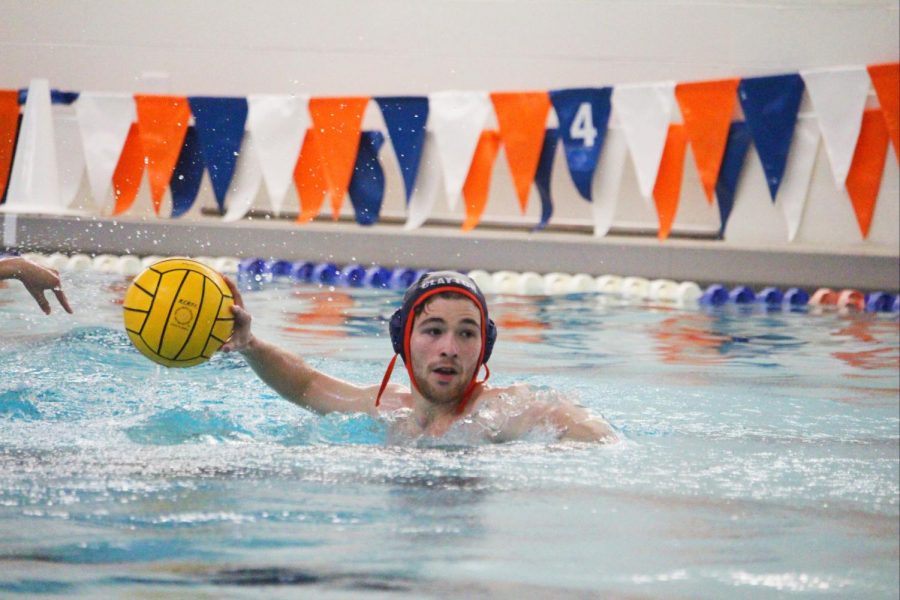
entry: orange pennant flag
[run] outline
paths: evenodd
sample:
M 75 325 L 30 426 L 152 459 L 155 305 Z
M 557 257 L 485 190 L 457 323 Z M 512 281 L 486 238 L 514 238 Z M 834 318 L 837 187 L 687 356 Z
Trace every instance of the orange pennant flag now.
M 888 63 L 890 64 L 870 65 L 867 68 L 878 97 L 882 112 L 898 162 L 900 162 L 900 63 Z
M 132 123 L 113 175 L 112 183 L 115 196 L 115 204 L 113 210 L 113 215 L 120 215 L 130 209 L 136 198 L 140 185 L 145 165 L 144 155 L 137 123 Z
M 0 198 L 4 194 L 7 186 L 15 147 L 19 115 L 18 92 L 14 90 L 2 90 L 0 94 Z
M 162 201 L 180 154 L 191 115 L 187 98 L 175 96 L 163 96 L 135 95 L 137 115 L 141 145 L 143 149 L 149 178 L 154 211 L 158 215 Z
M 308 129 L 304 139 L 301 151 L 293 175 L 300 201 L 301 210 L 296 220 L 297 223 L 304 223 L 312 221 L 320 212 L 329 188 L 321 157 L 318 130 Z
M 354 169 L 360 140 L 362 119 L 369 100 L 369 97 L 342 97 L 338 98 L 312 98 L 309 102 L 309 109 L 314 127 L 317 131 L 317 139 L 323 167 L 331 196 L 333 219 L 337 220 Z
M 864 112 L 859 136 L 846 182 L 846 187 L 852 203 L 863 238 L 867 239 L 881 183 L 888 146 L 888 130 L 881 110 L 873 109 Z
M 476 227 L 480 220 L 485 208 L 489 192 L 492 173 L 500 145 L 500 136 L 498 131 L 488 130 L 481 133 L 466 180 L 463 187 L 463 194 L 465 201 L 466 218 L 462 226 L 462 231 L 470 231 Z
M 685 132 L 693 150 L 694 157 L 709 204 L 714 202 L 716 185 L 736 102 L 739 79 L 722 80 L 681 84 L 676 85 L 675 93 L 684 121 Z
M 684 125 L 678 124 L 671 124 L 669 129 L 653 193 L 657 210 L 659 222 L 658 238 L 663 241 L 669 236 L 678 206 L 683 175 L 687 138 Z
M 508 163 L 523 215 L 527 207 L 529 192 L 539 163 L 545 132 L 547 116 L 551 106 L 548 92 L 526 92 L 524 93 L 492 93 L 491 97 L 499 125 L 499 133 L 504 146 Z

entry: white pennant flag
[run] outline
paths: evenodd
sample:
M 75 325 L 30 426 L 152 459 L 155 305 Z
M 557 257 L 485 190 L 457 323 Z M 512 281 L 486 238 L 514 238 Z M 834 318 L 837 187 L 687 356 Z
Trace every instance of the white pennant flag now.
M 131 124 L 137 120 L 134 98 L 131 94 L 82 92 L 75 104 L 75 109 L 82 140 L 84 160 L 95 205 L 102 209 L 108 205 L 108 195 L 111 185 L 112 178 L 124 147 Z
M 60 198 L 56 151 L 49 82 L 42 79 L 34 79 L 30 84 L 8 186 L 6 203 L 1 208 L 7 212 L 30 212 L 58 214 L 64 211 Z
M 56 149 L 59 173 L 60 206 L 67 208 L 73 203 L 80 187 L 83 173 L 85 169 L 85 163 L 82 143 L 77 120 L 75 115 L 54 112 L 54 121 Z
M 674 82 L 615 86 L 612 101 L 613 109 L 623 132 L 634 163 L 641 193 L 646 202 L 650 202 L 655 184 L 675 104 Z
M 820 135 L 819 130 L 811 117 L 799 117 L 796 124 L 790 153 L 787 161 L 783 178 L 778 191 L 776 204 L 781 210 L 786 219 L 788 236 L 788 241 L 793 241 L 801 223 L 817 153 Z
M 840 67 L 836 68 L 801 71 L 801 75 L 815 111 L 821 133 L 837 187 L 843 189 L 853 157 L 861 126 L 862 118 L 870 88 L 870 77 L 865 67 Z
M 276 215 L 280 214 L 288 190 L 293 180 L 293 175 L 307 130 L 312 124 L 308 109 L 310 95 L 249 95 L 248 99 L 248 116 L 246 129 L 252 133 L 257 151 L 259 164 L 273 210 Z
M 417 178 L 407 209 L 407 220 L 404 226 L 405 231 L 419 228 L 431 214 L 439 193 L 443 185 L 443 180 L 434 133 L 427 129 Z
M 222 220 L 226 222 L 233 222 L 242 219 L 252 206 L 261 186 L 263 177 L 257 146 L 252 132 L 248 132 L 243 138 L 235 170 L 226 199 L 227 210 Z
M 596 175 L 593 182 L 592 199 L 592 211 L 594 223 L 594 237 L 604 237 L 611 227 L 618 203 L 620 186 L 627 155 L 627 148 L 622 130 L 608 128 Z
M 433 132 L 437 149 L 437 158 L 442 166 L 444 183 L 449 209 L 454 210 L 458 204 L 481 133 L 485 127 L 492 108 L 489 96 L 486 92 L 460 92 L 447 91 L 429 94 L 429 129 Z

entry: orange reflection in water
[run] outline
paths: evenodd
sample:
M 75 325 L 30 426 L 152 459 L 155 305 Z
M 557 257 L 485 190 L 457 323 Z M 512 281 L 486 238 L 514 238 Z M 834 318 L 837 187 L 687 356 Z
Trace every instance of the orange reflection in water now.
M 881 347 L 870 350 L 853 352 L 835 352 L 831 355 L 840 360 L 853 367 L 867 370 L 886 369 L 900 369 L 900 354 L 896 349 L 887 347 Z
M 722 345 L 731 340 L 729 336 L 714 333 L 711 331 L 713 319 L 703 314 L 692 315 L 682 313 L 664 320 L 653 326 L 652 334 L 658 343 L 656 347 L 658 355 L 663 362 L 673 364 L 706 365 L 720 363 L 727 360 L 721 351 Z
M 331 337 L 346 337 L 347 333 L 343 328 L 349 314 L 354 305 L 353 298 L 348 294 L 336 291 L 325 293 L 316 293 L 297 291 L 291 295 L 308 306 L 302 311 L 285 313 L 284 318 L 290 324 L 282 327 L 283 331 L 294 333 L 304 333 L 309 326 L 315 326 L 321 328 L 316 331 L 316 335 Z M 306 327 L 297 326 L 302 325 Z
M 879 344 L 865 350 L 846 352 L 833 352 L 831 356 L 853 367 L 866 370 L 891 369 L 900 369 L 900 351 L 894 347 L 881 345 L 881 340 L 888 336 L 896 338 L 900 330 L 900 324 L 892 321 L 886 321 L 870 318 L 848 316 L 844 327 L 831 334 L 837 337 L 849 337 L 867 344 Z
M 542 331 L 548 329 L 549 325 L 543 320 L 539 318 L 539 306 L 530 304 L 504 304 L 496 306 L 492 317 L 498 329 L 502 334 L 504 339 L 508 339 L 515 342 L 532 343 L 540 343 L 544 341 Z

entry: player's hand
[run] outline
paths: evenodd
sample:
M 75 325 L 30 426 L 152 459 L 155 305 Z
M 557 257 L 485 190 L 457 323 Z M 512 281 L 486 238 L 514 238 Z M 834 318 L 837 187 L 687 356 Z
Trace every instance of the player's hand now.
M 251 329 L 252 316 L 244 308 L 244 303 L 238 287 L 232 279 L 224 275 L 223 277 L 234 298 L 234 303 L 231 309 L 234 318 L 233 331 L 228 341 L 219 348 L 225 352 L 240 351 L 245 350 L 253 340 Z
M 50 314 L 51 310 L 50 304 L 45 296 L 47 290 L 52 291 L 65 311 L 71 314 L 73 311 L 61 286 L 61 281 L 58 271 L 40 265 L 24 258 L 16 257 L 12 276 L 22 281 L 27 290 L 34 298 L 45 314 Z

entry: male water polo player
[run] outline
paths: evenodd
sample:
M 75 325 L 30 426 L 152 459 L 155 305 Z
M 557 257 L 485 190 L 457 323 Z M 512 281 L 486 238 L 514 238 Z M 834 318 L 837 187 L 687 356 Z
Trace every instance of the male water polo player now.
M 618 438 L 606 422 L 559 395 L 522 385 L 495 387 L 485 384 L 490 373 L 487 366 L 498 333 L 490 318 L 485 298 L 473 280 L 452 270 L 425 274 L 406 291 L 401 308 L 390 319 L 390 332 L 395 354 L 380 385 L 359 386 L 334 378 L 311 367 L 298 356 L 254 336 L 251 331 L 251 318 L 234 283 L 228 280 L 234 296 L 234 334 L 221 350 L 240 352 L 260 378 L 286 399 L 320 414 L 332 412 L 361 413 L 388 418 L 397 433 L 413 436 L 442 436 L 453 427 L 472 428 L 480 435 L 497 442 L 519 439 L 534 432 L 549 433 L 557 439 L 581 441 L 615 442 Z M 398 355 L 403 360 L 410 378 L 411 388 L 388 382 Z M 486 373 L 483 379 L 477 379 L 482 370 Z

